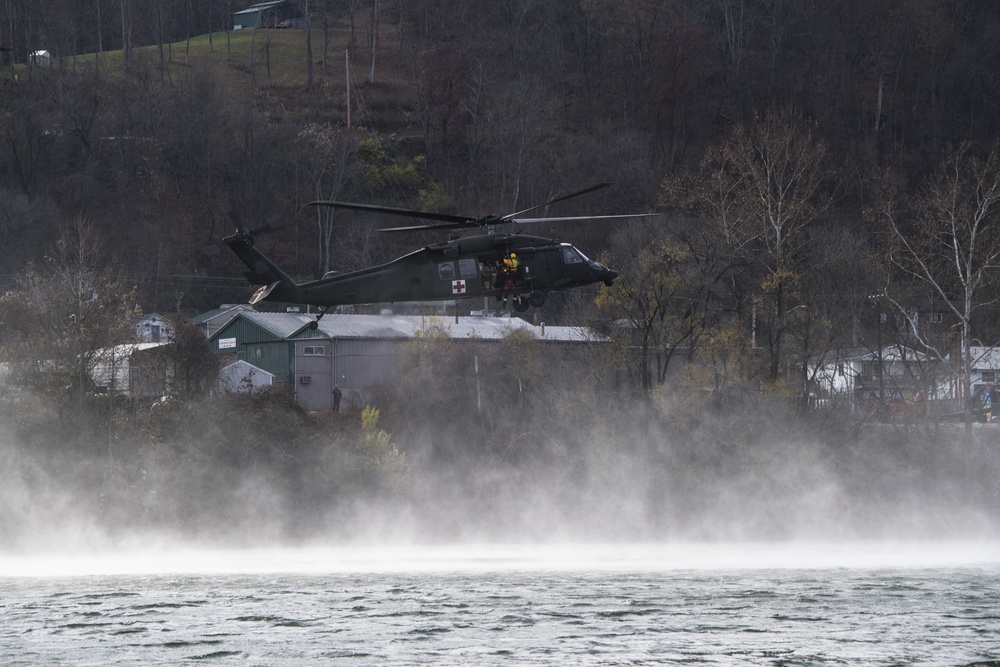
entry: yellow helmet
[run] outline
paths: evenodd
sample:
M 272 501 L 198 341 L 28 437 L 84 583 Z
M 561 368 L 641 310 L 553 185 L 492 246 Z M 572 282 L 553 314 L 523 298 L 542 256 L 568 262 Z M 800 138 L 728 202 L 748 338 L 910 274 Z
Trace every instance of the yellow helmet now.
M 511 253 L 510 256 L 511 259 L 516 259 L 516 257 L 517 257 L 515 253 Z

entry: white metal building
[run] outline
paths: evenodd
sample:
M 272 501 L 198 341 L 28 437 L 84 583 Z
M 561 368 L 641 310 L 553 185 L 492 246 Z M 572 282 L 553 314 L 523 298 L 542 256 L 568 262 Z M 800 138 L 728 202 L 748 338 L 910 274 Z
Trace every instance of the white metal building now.
M 218 375 L 217 386 L 218 391 L 230 393 L 247 393 L 251 391 L 272 385 L 274 375 L 243 360 L 238 360 L 221 368 Z

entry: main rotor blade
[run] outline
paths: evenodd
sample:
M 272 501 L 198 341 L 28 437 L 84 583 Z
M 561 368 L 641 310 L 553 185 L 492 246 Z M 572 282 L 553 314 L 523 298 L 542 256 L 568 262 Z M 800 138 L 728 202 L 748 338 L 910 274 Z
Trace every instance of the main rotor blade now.
M 341 208 L 410 217 L 454 223 L 462 225 L 467 224 L 475 224 L 475 219 L 464 216 L 458 216 L 446 214 L 396 208 L 384 206 L 327 200 L 319 200 L 308 203 L 309 206 L 319 206 Z
M 515 218 L 525 213 L 545 207 L 560 201 L 579 196 L 589 192 L 604 188 L 613 184 L 608 182 L 606 183 L 600 183 L 589 187 L 582 190 L 559 196 L 548 201 L 542 204 L 530 207 L 521 211 L 503 216 L 502 220 L 505 221 Z
M 658 214 L 645 214 L 610 216 L 584 216 L 520 219 L 522 214 L 535 210 L 612 185 L 611 183 L 600 183 L 583 189 L 555 197 L 542 204 L 530 207 L 515 213 L 502 216 L 488 215 L 477 217 L 461 216 L 376 205 L 330 200 L 319 200 L 311 202 L 307 205 L 339 208 L 438 221 L 444 224 L 415 225 L 380 229 L 381 232 L 397 232 L 459 229 L 477 226 L 482 227 L 501 224 L 509 222 L 528 223 L 565 220 L 582 220 L 621 217 L 638 217 Z
M 457 223 L 445 223 L 433 225 L 421 225 L 378 229 L 379 232 L 396 232 L 419 231 L 441 230 L 462 229 L 466 229 L 472 226 L 477 226 L 474 221 L 467 224 Z
M 610 219 L 623 218 L 646 217 L 652 217 L 660 215 L 659 213 L 645 213 L 641 214 L 627 214 L 605 215 L 564 216 L 556 217 L 530 218 L 518 218 L 509 220 L 519 224 L 528 224 L 544 222 L 576 221 L 585 220 Z

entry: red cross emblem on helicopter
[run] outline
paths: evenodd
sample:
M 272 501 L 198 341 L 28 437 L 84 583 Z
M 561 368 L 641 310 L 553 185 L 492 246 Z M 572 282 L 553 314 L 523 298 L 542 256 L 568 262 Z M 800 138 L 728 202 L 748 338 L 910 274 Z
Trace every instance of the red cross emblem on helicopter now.
M 464 294 L 466 291 L 466 281 L 462 280 L 452 280 L 452 294 Z

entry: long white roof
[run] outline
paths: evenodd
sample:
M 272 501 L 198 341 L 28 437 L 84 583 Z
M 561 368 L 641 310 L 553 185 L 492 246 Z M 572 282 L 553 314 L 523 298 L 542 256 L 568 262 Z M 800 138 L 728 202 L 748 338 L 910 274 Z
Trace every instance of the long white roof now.
M 454 339 L 473 339 L 496 340 L 503 338 L 516 331 L 528 332 L 534 339 L 567 342 L 600 341 L 604 339 L 593 331 L 582 327 L 535 325 L 516 317 L 507 318 L 468 316 L 452 317 L 440 316 L 377 315 L 348 315 L 328 314 L 320 320 L 317 334 L 332 338 L 408 339 L 422 331 L 436 328 Z M 303 337 L 308 337 L 307 331 Z

